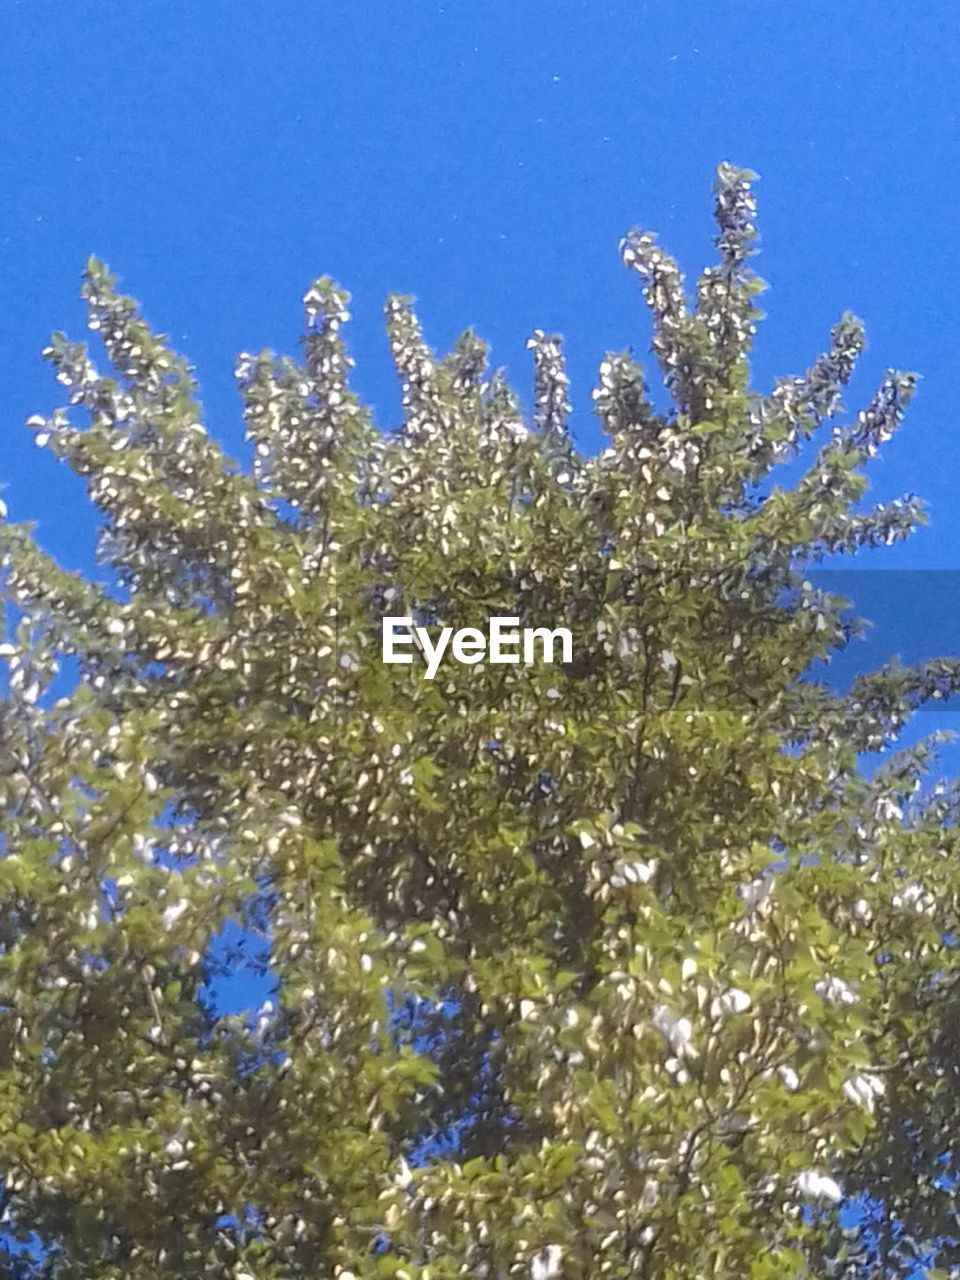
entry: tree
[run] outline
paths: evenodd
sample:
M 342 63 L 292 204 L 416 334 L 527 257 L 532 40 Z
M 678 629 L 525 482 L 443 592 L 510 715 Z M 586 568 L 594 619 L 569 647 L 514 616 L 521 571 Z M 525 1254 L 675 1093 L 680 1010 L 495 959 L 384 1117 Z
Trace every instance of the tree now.
M 621 257 L 640 277 L 670 409 L 659 413 L 630 354 L 604 356 L 594 401 L 609 447 L 585 457 L 572 441 L 559 339 L 534 333 L 535 405 L 532 424 L 471 331 L 441 360 L 425 345 L 409 299 L 389 298 L 386 325 L 403 392 L 403 423 L 381 433 L 348 386 L 347 295 L 324 277 L 308 289 L 302 361 L 241 354 L 236 372 L 254 457 L 250 475 L 231 464 L 205 431 L 190 368 L 147 325 L 101 264 L 88 264 L 82 293 L 112 372 L 101 375 L 84 346 L 56 334 L 47 351 L 70 406 L 32 422 L 38 441 L 85 478 L 102 518 L 102 582 L 61 571 L 21 526 L 2 528 L 10 676 L 2 723 L 3 855 L 0 864 L 0 1163 L 9 1275 L 73 1278 L 300 1277 L 749 1277 L 854 1274 L 874 1245 L 839 1229 L 835 1203 L 882 1172 L 885 1151 L 917 1146 L 909 1115 L 953 1116 L 954 1081 L 935 1058 L 959 965 L 948 936 L 958 906 L 956 792 L 922 789 L 932 743 L 896 755 L 867 779 L 856 754 L 891 743 L 916 706 L 960 687 L 957 661 L 882 670 L 840 696 L 803 675 L 850 638 L 842 604 L 803 576 L 822 556 L 902 539 L 922 516 L 915 500 L 863 510 L 864 465 L 900 422 L 915 379 L 894 371 L 849 425 L 831 426 L 864 339 L 859 322 L 844 314 L 825 354 L 763 396 L 748 381 L 756 296 L 753 175 L 723 164 L 716 182 L 717 257 L 688 303 L 679 269 L 650 234 L 630 233 Z M 572 661 L 523 665 L 443 663 L 436 677 L 380 661 L 382 616 L 461 627 L 498 615 L 571 631 Z M 883 1266 L 905 1269 L 950 1219 L 952 1193 L 932 1188 L 929 1168 L 904 1161 L 884 1177 Z M 226 1016 L 210 993 L 231 927 L 261 942 L 274 995 L 251 1016 Z M 795 485 L 776 487 L 770 473 L 819 433 L 826 438 Z

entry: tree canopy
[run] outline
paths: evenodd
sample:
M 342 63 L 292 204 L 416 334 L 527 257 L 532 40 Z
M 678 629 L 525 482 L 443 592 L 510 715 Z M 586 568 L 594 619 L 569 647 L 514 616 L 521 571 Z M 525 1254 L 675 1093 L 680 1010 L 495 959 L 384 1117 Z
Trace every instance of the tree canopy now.
M 442 359 L 426 345 L 409 298 L 388 298 L 386 328 L 402 391 L 402 422 L 381 431 L 349 385 L 347 294 L 326 277 L 307 289 L 301 358 L 241 354 L 235 370 L 253 457 L 249 470 L 229 460 L 206 429 L 191 370 L 94 260 L 82 284 L 98 354 L 57 333 L 46 352 L 69 404 L 30 421 L 38 442 L 86 479 L 100 516 L 101 575 L 67 573 L 46 555 L 27 526 L 1 526 L 9 682 L 0 720 L 0 1167 L 6 1276 L 63 1280 L 585 1278 L 665 1280 L 905 1273 L 954 1222 L 949 1131 L 956 1122 L 957 792 L 924 782 L 935 743 L 891 755 L 868 777 L 857 756 L 890 745 L 918 705 L 960 688 L 960 661 L 887 668 L 838 693 L 806 676 L 851 638 L 845 602 L 812 586 L 808 570 L 824 557 L 906 538 L 923 513 L 916 500 L 866 507 L 864 466 L 901 422 L 915 378 L 891 369 L 865 410 L 847 417 L 840 402 L 865 336 L 848 313 L 806 372 L 754 390 L 748 363 L 757 324 L 753 174 L 722 164 L 716 182 L 717 259 L 688 295 L 679 268 L 648 232 L 630 232 L 620 249 L 649 310 L 665 408 L 629 351 L 605 354 L 593 398 L 607 447 L 589 456 L 574 443 L 560 338 L 535 331 L 532 417 L 469 329 Z M 476 626 L 493 614 L 571 630 L 573 661 L 528 666 L 445 664 L 429 682 L 417 667 L 382 664 L 379 626 L 384 615 L 412 615 L 425 625 Z M 240 940 L 254 940 L 272 996 L 249 1015 L 226 1012 L 214 991 Z M 871 1230 L 845 1230 L 838 1203 L 866 1190 L 879 1200 Z M 809 454 L 798 480 L 778 484 L 778 465 Z

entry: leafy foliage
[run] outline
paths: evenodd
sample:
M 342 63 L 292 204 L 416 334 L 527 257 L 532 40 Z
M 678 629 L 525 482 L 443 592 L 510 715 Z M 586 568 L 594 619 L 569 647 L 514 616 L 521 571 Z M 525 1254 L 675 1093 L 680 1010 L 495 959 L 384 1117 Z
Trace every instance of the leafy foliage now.
M 748 360 L 757 320 L 753 175 L 721 165 L 716 183 L 717 259 L 688 300 L 678 267 L 648 233 L 630 233 L 621 257 L 640 278 L 670 412 L 654 409 L 642 369 L 627 352 L 603 357 L 594 401 L 609 447 L 585 457 L 573 443 L 560 339 L 536 331 L 533 422 L 469 330 L 441 360 L 425 344 L 408 298 L 387 301 L 387 330 L 403 393 L 403 423 L 381 433 L 348 385 L 347 295 L 325 277 L 308 289 L 302 360 L 242 354 L 235 369 L 254 457 L 251 474 L 234 467 L 205 431 L 189 366 L 153 333 L 101 263 L 89 263 L 82 291 L 111 371 L 102 375 L 84 345 L 55 335 L 47 352 L 70 405 L 31 422 L 39 442 L 86 479 L 100 515 L 107 586 L 60 570 L 21 526 L 2 526 L 10 685 L 2 710 L 0 908 L 0 1161 L 9 1276 L 100 1278 L 493 1277 L 779 1277 L 857 1273 L 861 1263 L 905 1270 L 953 1220 L 953 1194 L 930 1179 L 956 1113 L 953 928 L 958 904 L 956 794 L 920 790 L 928 747 L 897 755 L 871 780 L 857 769 L 857 753 L 890 744 L 916 706 L 960 687 L 960 664 L 944 661 L 862 677 L 845 697 L 802 678 L 812 664 L 848 641 L 840 600 L 812 589 L 803 571 L 822 556 L 904 538 L 922 515 L 914 500 L 864 510 L 864 465 L 901 422 L 915 379 L 893 371 L 852 423 L 832 425 L 864 337 L 856 319 L 843 315 L 823 356 L 764 396 L 750 387 Z M 436 679 L 380 663 L 379 620 L 387 613 L 466 627 L 497 613 L 572 630 L 575 661 L 562 666 L 444 665 Z M 225 930 L 239 926 L 265 946 L 274 996 L 250 1017 L 224 1014 L 210 995 Z M 874 1241 L 841 1232 L 834 1204 L 862 1187 L 883 1194 Z M 798 483 L 781 488 L 770 474 L 818 435 L 824 440 Z M 44 694 L 65 659 L 75 688 Z

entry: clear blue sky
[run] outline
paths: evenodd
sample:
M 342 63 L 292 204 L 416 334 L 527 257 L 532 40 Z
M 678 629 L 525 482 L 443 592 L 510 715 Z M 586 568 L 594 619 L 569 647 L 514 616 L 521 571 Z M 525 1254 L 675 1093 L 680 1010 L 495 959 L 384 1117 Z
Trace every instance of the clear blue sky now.
M 907 427 L 872 471 L 878 501 L 912 490 L 929 500 L 933 523 L 909 545 L 870 559 L 870 566 L 960 568 L 960 346 L 955 318 L 960 291 L 960 179 L 956 87 L 960 82 L 960 20 L 955 0 L 854 0 L 844 5 L 816 0 L 473 0 L 311 0 L 271 4 L 216 0 L 64 5 L 5 0 L 0 11 L 0 418 L 4 438 L 0 476 L 12 517 L 38 519 L 43 544 L 74 568 L 90 565 L 94 523 L 80 484 L 31 443 L 22 419 L 60 402 L 39 350 L 55 327 L 84 335 L 77 276 L 91 251 L 104 258 L 198 370 L 211 429 L 231 452 L 246 456 L 231 376 L 238 349 L 296 349 L 303 287 L 317 274 L 330 273 L 354 294 L 351 342 L 358 364 L 356 384 L 388 427 L 398 410 L 379 308 L 391 289 L 416 294 L 428 341 L 445 349 L 465 325 L 475 325 L 525 394 L 530 380 L 525 338 L 535 325 L 564 333 L 574 385 L 576 433 L 588 449 L 599 443 L 588 405 L 593 372 L 604 349 L 649 342 L 637 284 L 618 264 L 617 240 L 634 223 L 656 230 L 692 277 L 711 257 L 710 182 L 723 158 L 758 170 L 763 253 L 757 267 L 771 284 L 755 367 L 759 384 L 807 365 L 845 306 L 864 317 L 871 342 L 850 403 L 865 401 L 888 362 L 925 375 Z M 891 598 L 877 641 L 912 658 L 946 645 L 960 653 L 960 573 L 954 637 L 948 608 L 933 636 L 922 612 Z

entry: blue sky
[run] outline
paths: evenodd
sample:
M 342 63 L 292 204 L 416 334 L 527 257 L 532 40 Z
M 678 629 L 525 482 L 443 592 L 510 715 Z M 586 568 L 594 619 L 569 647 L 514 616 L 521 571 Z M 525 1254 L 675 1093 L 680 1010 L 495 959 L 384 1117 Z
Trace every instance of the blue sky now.
M 755 365 L 758 385 L 807 365 L 846 306 L 864 318 L 871 342 L 849 401 L 859 408 L 890 363 L 925 375 L 907 426 L 873 469 L 873 497 L 881 501 L 911 490 L 928 499 L 933 522 L 908 545 L 870 558 L 865 567 L 960 569 L 960 410 L 956 299 L 960 297 L 958 128 L 954 86 L 960 82 L 960 35 L 955 0 L 854 0 L 844 5 L 811 0 L 473 0 L 231 2 L 51 5 L 5 0 L 0 17 L 0 315 L 2 457 L 0 477 L 13 519 L 37 519 L 42 543 L 72 568 L 91 564 L 94 522 L 80 483 L 32 445 L 22 419 L 58 404 L 58 390 L 38 354 L 53 328 L 84 335 L 76 282 L 88 253 L 102 257 L 197 368 L 211 429 L 232 453 L 245 457 L 231 367 L 239 349 L 296 349 L 302 291 L 315 274 L 330 273 L 354 294 L 351 345 L 358 362 L 356 385 L 390 427 L 399 409 L 380 316 L 386 292 L 415 293 L 428 340 L 442 349 L 472 323 L 526 395 L 531 374 L 524 340 L 535 326 L 564 333 L 574 387 L 575 429 L 585 448 L 599 443 L 588 405 L 594 370 L 603 350 L 632 344 L 643 354 L 649 335 L 636 282 L 618 263 L 617 241 L 635 223 L 657 231 L 691 277 L 711 258 L 710 182 L 722 158 L 757 169 L 763 249 L 757 268 L 770 283 Z M 933 629 L 894 592 L 879 592 L 875 655 L 898 648 L 908 659 L 960 644 L 960 574 L 954 638 L 949 607 Z

